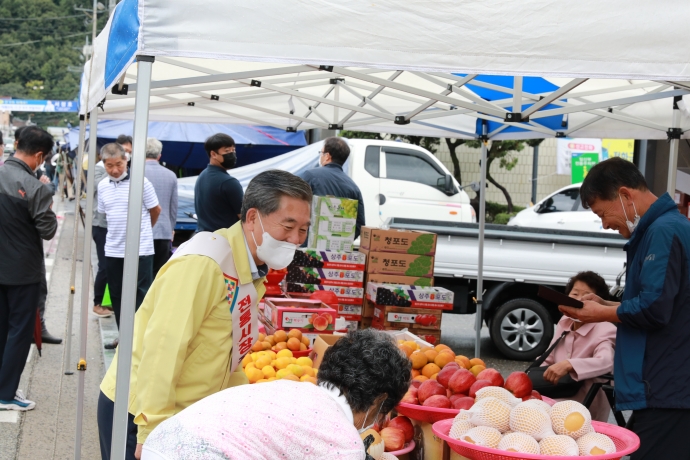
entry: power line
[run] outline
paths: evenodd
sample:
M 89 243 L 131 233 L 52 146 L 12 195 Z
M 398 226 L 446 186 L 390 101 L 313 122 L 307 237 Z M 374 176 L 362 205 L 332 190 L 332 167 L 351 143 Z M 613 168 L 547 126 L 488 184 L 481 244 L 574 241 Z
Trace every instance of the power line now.
M 78 15 L 59 16 L 55 17 L 41 17 L 19 18 L 0 18 L 0 20 L 5 21 L 30 21 L 49 20 L 53 20 L 69 18 L 83 17 L 83 13 Z
M 35 43 L 41 42 L 44 40 L 35 40 L 31 41 L 19 42 L 7 44 L 0 44 L 0 47 L 7 47 L 18 46 Z M 86 35 L 87 33 L 88 32 L 83 32 L 81 33 L 68 35 L 57 37 L 50 37 L 56 39 L 59 39 L 67 38 Z

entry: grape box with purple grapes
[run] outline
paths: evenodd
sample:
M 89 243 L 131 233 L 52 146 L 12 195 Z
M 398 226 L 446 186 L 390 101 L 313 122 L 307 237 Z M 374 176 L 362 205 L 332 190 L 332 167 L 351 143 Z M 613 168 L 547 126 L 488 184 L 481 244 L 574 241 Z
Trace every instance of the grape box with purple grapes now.
M 362 287 L 364 279 L 364 272 L 360 270 L 344 270 L 332 268 L 325 268 L 303 267 L 289 266 L 286 278 L 288 283 L 313 284 L 341 286 Z
M 414 307 L 431 308 L 449 310 L 453 308 L 453 292 L 443 288 L 437 287 L 425 287 L 415 286 L 368 283 L 366 289 L 366 298 L 377 305 L 384 306 Z
M 364 271 L 366 264 L 366 255 L 360 252 L 321 251 L 314 249 L 301 249 L 296 250 L 294 258 L 290 265 L 296 267 L 331 268 L 349 270 L 355 270 Z

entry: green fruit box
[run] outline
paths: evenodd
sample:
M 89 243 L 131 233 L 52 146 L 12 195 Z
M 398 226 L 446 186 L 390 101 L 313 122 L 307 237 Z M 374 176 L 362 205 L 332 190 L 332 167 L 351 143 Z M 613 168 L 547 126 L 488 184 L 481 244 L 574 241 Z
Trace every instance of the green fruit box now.
M 287 271 L 286 279 L 288 283 L 316 284 L 323 285 L 362 287 L 364 280 L 364 272 L 359 270 L 345 270 L 333 268 L 295 267 L 288 267 Z
M 366 290 L 366 299 L 377 305 L 382 306 L 414 307 L 434 309 L 453 310 L 453 292 L 443 288 L 437 287 L 427 287 L 368 283 Z
M 429 278 L 433 277 L 434 269 L 434 257 L 409 254 L 403 254 L 380 252 L 370 252 L 365 249 L 359 250 L 367 254 L 367 273 L 371 275 L 376 274 L 397 275 L 421 278 Z
M 318 300 L 304 299 L 267 298 L 264 302 L 264 316 L 276 329 L 288 329 L 297 328 L 301 330 L 308 330 L 321 333 L 335 330 L 335 320 L 338 316 L 337 311 Z
M 308 248 L 315 249 L 321 251 L 329 251 L 352 252 L 354 247 L 353 240 L 354 242 L 354 232 L 350 235 L 333 234 L 325 235 L 320 235 L 310 230 L 308 237 Z
M 332 268 L 348 270 L 357 270 L 364 271 L 366 264 L 366 255 L 360 252 L 321 251 L 314 249 L 301 249 L 296 250 L 294 258 L 290 266 L 303 267 L 328 268 Z
M 431 256 L 435 255 L 437 238 L 436 234 L 427 232 L 391 229 L 383 229 L 367 227 L 366 226 L 361 228 L 361 248 L 371 251 L 424 255 Z
M 327 196 L 314 196 L 312 203 L 312 215 L 317 217 L 321 216 L 328 217 L 332 217 L 357 219 L 358 204 L 357 200 Z
M 323 235 L 338 234 L 342 236 L 348 236 L 352 235 L 354 240 L 356 222 L 356 218 L 344 218 L 324 216 L 317 216 L 312 222 L 313 231 L 319 235 Z
M 337 286 L 325 285 L 294 283 L 287 282 L 287 292 L 292 297 L 308 297 L 315 292 L 320 291 L 328 291 L 332 292 L 336 295 L 338 303 L 343 304 L 358 305 L 362 305 L 364 297 L 364 288 L 360 287 Z

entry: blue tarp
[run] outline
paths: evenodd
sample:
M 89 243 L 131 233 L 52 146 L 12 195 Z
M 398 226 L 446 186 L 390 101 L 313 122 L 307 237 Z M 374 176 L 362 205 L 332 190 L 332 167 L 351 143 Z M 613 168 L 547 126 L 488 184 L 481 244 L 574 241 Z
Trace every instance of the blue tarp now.
M 169 166 L 193 170 L 203 170 L 208 163 L 208 156 L 203 147 L 204 141 L 213 134 L 224 133 L 232 136 L 237 145 L 238 167 L 269 159 L 306 145 L 305 132 L 289 133 L 273 127 L 223 124 L 209 124 L 166 122 L 149 122 L 148 137 L 155 137 L 163 143 L 162 161 Z M 114 141 L 120 134 L 133 135 L 133 121 L 107 120 L 98 123 L 98 146 Z M 79 136 L 79 128 L 73 128 L 68 135 L 71 148 L 77 147 Z M 87 127 L 87 140 L 90 135 Z

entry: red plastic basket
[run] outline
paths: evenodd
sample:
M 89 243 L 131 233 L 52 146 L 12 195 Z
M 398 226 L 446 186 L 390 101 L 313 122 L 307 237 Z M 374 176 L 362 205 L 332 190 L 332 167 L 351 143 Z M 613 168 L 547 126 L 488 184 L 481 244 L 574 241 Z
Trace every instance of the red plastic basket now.
M 403 415 L 420 422 L 435 423 L 442 420 L 453 419 L 460 411 L 456 409 L 448 409 L 428 407 L 414 404 L 401 403 L 395 408 L 399 415 Z
M 435 435 L 444 440 L 453 451 L 471 460 L 501 460 L 524 459 L 544 460 L 546 459 L 575 460 L 583 458 L 578 456 L 555 456 L 514 453 L 479 446 L 449 437 L 448 434 L 454 420 L 443 420 L 433 424 L 432 429 Z M 608 460 L 619 459 L 637 450 L 640 444 L 638 436 L 624 428 L 606 423 L 593 421 L 592 425 L 596 432 L 604 434 L 610 437 L 616 446 L 617 452 L 612 454 L 590 456 L 586 458 L 596 460 Z
M 410 442 L 405 444 L 403 448 L 397 451 L 388 452 L 397 457 L 406 454 L 410 452 L 414 449 L 416 445 L 414 441 L 414 440 L 410 441 Z

